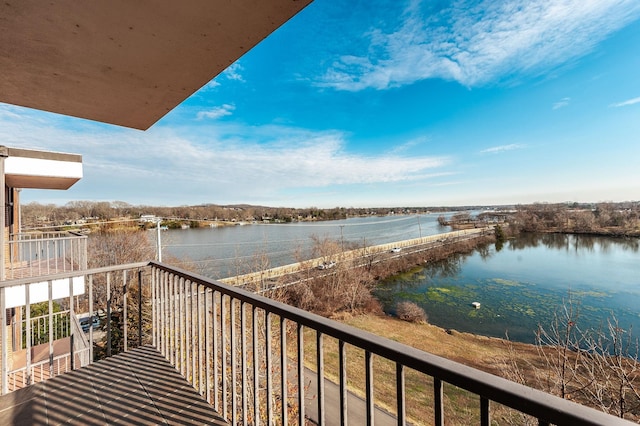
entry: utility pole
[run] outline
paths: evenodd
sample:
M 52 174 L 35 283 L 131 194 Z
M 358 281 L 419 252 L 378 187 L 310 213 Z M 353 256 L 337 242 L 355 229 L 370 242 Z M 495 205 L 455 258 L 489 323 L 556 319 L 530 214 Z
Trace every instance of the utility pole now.
M 417 219 L 418 219 L 419 235 L 421 239 L 422 237 L 421 226 L 420 221 L 420 217 L 418 214 Z
M 157 258 L 158 262 L 162 262 L 162 257 L 161 238 L 161 234 L 160 229 L 161 219 L 158 219 L 157 224 Z

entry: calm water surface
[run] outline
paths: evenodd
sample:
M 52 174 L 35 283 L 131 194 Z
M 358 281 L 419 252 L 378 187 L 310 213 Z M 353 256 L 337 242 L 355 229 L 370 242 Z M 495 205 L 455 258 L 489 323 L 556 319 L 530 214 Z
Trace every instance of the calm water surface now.
M 376 291 L 387 311 L 393 312 L 395 303 L 400 300 L 411 300 L 423 307 L 429 316 L 429 322 L 438 326 L 490 336 L 504 337 L 507 332 L 511 340 L 534 342 L 534 332 L 538 324 L 548 325 L 556 312 L 570 296 L 578 310 L 578 325 L 583 328 L 598 326 L 613 314 L 624 328 L 632 326 L 636 335 L 640 332 L 640 283 L 639 240 L 552 234 L 527 235 L 506 243 L 499 251 L 492 245 L 465 256 L 460 256 L 432 266 L 416 269 L 385 281 Z M 481 302 L 481 309 L 473 309 L 471 302 Z
M 193 262 L 202 274 L 217 279 L 240 274 L 256 270 L 258 262 L 266 268 L 280 266 L 310 258 L 314 237 L 322 239 L 327 238 L 343 242 L 346 248 L 350 245 L 367 246 L 393 242 L 451 231 L 448 227 L 438 226 L 437 218 L 441 213 L 417 215 L 396 215 L 381 217 L 360 217 L 341 220 L 311 223 L 307 222 L 284 224 L 253 224 L 214 228 L 203 228 L 180 230 L 170 230 L 161 233 L 163 252 Z M 150 232 L 155 241 L 155 232 Z

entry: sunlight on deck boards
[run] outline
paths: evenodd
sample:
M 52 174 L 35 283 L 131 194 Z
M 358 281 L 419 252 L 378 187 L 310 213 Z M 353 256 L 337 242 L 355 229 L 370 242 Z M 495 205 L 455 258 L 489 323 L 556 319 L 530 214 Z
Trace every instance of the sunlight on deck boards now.
M 0 397 L 0 425 L 40 425 L 63 424 L 100 425 L 112 424 L 154 425 L 158 424 L 179 425 L 228 425 L 160 353 L 151 346 L 146 346 L 95 363 L 91 365 Z

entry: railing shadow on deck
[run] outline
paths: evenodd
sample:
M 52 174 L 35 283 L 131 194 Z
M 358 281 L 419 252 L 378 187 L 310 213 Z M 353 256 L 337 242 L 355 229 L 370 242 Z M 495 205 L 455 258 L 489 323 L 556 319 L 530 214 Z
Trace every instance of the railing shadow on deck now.
M 228 425 L 159 352 L 148 346 L 143 346 L 94 364 L 15 392 L 0 399 L 0 423 L 4 425 L 28 425 L 78 424 L 89 425 L 118 424 L 139 425 L 162 424 L 197 425 Z M 11 396 L 10 400 L 4 399 Z
M 94 333 L 90 327 L 87 334 L 92 344 L 92 359 L 150 345 L 156 348 L 162 355 L 221 416 L 232 424 L 304 424 L 314 404 L 313 422 L 329 424 L 327 413 L 340 424 L 375 423 L 376 407 L 381 406 L 394 415 L 398 424 L 419 423 L 440 425 L 461 420 L 457 416 L 462 412 L 476 423 L 489 425 L 491 419 L 524 416 L 543 424 L 598 425 L 630 424 L 623 420 L 463 365 L 243 290 L 164 264 L 144 262 L 134 264 L 83 271 L 84 292 L 60 299 L 64 308 L 93 315 L 99 310 L 104 316 L 103 333 Z M 5 295 L 8 288 L 23 285 L 27 302 L 28 279 L 0 282 L 0 309 L 6 322 Z M 47 277 L 49 295 L 54 282 L 68 280 L 71 289 L 74 272 Z M 348 406 L 349 396 L 357 393 L 366 401 L 361 413 Z M 3 392 L 7 393 L 8 350 L 3 346 L 2 354 Z M 163 375 L 161 371 L 149 371 L 144 364 L 134 364 L 132 368 Z M 335 382 L 337 386 L 324 388 L 327 380 Z M 7 342 L 7 330 L 4 326 L 2 341 Z M 318 374 L 305 373 L 305 368 Z M 327 405 L 326 400 L 339 401 Z

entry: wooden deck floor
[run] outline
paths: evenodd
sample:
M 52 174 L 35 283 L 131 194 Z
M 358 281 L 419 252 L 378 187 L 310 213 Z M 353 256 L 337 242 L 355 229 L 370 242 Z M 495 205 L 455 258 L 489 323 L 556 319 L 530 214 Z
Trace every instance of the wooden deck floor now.
M 228 425 L 213 409 L 173 367 L 153 347 L 145 346 L 37 384 L 0 397 L 0 425 L 56 425 L 60 424 L 89 425 Z

